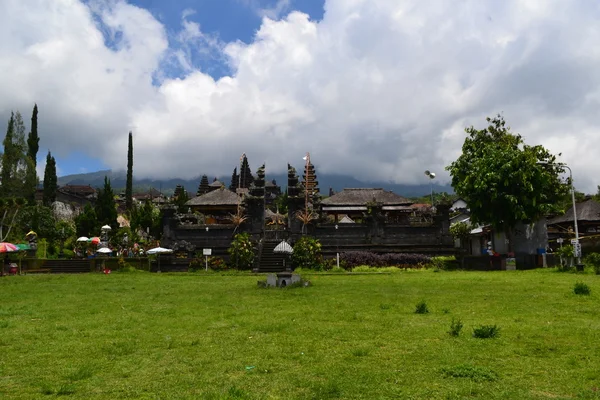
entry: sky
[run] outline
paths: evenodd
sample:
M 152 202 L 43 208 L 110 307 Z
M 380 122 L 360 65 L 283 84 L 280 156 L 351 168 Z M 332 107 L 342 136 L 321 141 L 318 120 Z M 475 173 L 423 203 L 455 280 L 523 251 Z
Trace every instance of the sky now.
M 456 0 L 85 0 L 2 0 L 0 10 L 0 120 L 8 121 L 11 110 L 19 110 L 28 122 L 34 102 L 38 104 L 40 145 L 38 166 L 42 175 L 47 150 L 56 157 L 59 175 L 108 169 L 125 170 L 128 131 L 134 132 L 134 176 L 160 178 L 230 175 L 244 152 L 253 169 L 266 162 L 267 174 L 284 172 L 288 162 L 300 169 L 307 151 L 318 173 L 347 174 L 360 179 L 410 184 L 428 183 L 424 170 L 435 171 L 439 184 L 450 181 L 444 168 L 459 156 L 467 126 L 484 127 L 486 117 L 501 113 L 514 132 L 520 133 L 528 144 L 543 144 L 572 168 L 577 189 L 595 193 L 598 183 L 600 137 L 596 115 L 600 107 L 600 3 L 594 0 Z

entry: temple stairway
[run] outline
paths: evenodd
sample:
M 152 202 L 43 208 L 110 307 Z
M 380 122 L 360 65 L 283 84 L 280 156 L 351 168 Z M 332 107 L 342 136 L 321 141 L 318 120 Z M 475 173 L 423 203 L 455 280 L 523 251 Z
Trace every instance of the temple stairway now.
M 281 272 L 285 270 L 284 263 L 285 259 L 285 265 L 291 265 L 291 263 L 288 256 L 283 254 L 274 253 L 274 249 L 282 240 L 264 240 L 262 251 L 260 257 L 259 264 L 257 272 L 262 273 L 272 273 Z

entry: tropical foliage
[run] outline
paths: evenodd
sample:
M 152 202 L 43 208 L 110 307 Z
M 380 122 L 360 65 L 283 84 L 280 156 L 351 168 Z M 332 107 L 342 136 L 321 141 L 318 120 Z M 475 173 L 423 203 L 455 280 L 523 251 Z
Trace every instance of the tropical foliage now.
M 255 256 L 253 245 L 249 233 L 240 233 L 235 235 L 228 252 L 230 256 L 230 266 L 237 269 L 244 270 L 252 269 Z
M 294 268 L 311 269 L 321 270 L 323 263 L 323 258 L 321 252 L 321 245 L 318 239 L 308 236 L 302 236 L 294 245 L 291 260 Z

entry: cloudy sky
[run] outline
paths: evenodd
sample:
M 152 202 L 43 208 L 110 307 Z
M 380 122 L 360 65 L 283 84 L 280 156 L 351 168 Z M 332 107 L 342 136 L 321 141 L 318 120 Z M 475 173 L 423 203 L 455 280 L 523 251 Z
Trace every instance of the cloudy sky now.
M 437 172 L 441 182 L 449 178 L 443 169 L 459 155 L 466 125 L 484 126 L 487 115 L 502 113 L 515 132 L 521 133 L 528 143 L 546 145 L 572 167 L 578 188 L 592 193 L 600 182 L 599 132 L 600 88 L 600 3 L 595 0 L 278 0 L 1 0 L 0 9 L 0 119 L 7 122 L 11 110 L 20 110 L 28 121 L 34 101 L 40 107 L 41 160 L 49 148 L 56 157 L 61 174 L 108 168 L 125 169 L 128 130 L 134 131 L 135 173 L 138 177 L 183 177 L 230 174 L 244 151 L 254 168 L 266 161 L 268 171 L 283 172 L 288 161 L 300 167 L 307 151 L 320 172 L 354 174 L 357 178 L 405 183 L 423 183 L 425 168 Z

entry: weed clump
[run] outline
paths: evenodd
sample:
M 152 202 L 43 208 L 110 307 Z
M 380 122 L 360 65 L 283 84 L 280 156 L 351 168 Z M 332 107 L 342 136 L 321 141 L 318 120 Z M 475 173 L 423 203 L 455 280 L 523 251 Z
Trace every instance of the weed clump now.
M 461 364 L 451 367 L 446 367 L 441 369 L 442 375 L 447 378 L 467 378 L 477 382 L 488 381 L 496 381 L 498 378 L 498 374 L 492 370 L 488 368 L 475 366 L 466 364 Z
M 586 284 L 582 282 L 577 282 L 575 285 L 573 290 L 574 294 L 579 295 L 590 295 L 591 293 L 591 288 Z
M 426 302 L 424 300 L 416 304 L 415 313 L 418 314 L 425 314 L 429 313 L 429 310 Z
M 500 328 L 496 325 L 482 325 L 473 329 L 473 337 L 483 339 L 491 338 L 495 338 L 499 336 L 500 330 Z
M 449 335 L 453 337 L 458 337 L 463 327 L 463 322 L 459 319 L 455 319 L 453 318 L 450 325 L 450 329 L 448 332 Z

